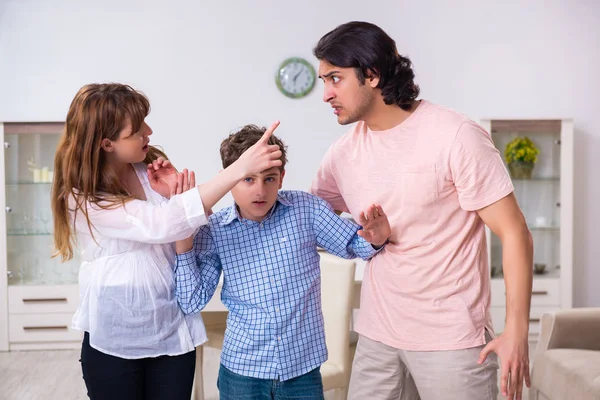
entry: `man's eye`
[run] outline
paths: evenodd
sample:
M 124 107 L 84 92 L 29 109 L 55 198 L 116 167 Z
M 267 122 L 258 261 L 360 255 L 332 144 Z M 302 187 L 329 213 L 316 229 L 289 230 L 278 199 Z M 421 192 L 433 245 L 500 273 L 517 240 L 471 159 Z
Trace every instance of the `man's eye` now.
M 331 78 L 334 83 L 335 83 L 339 82 L 340 78 L 336 76 L 334 76 Z

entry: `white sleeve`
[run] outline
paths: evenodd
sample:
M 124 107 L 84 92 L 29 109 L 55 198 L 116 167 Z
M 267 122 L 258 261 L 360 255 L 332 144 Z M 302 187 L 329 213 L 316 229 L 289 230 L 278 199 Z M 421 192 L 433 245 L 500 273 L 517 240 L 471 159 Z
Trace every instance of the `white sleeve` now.
M 123 239 L 153 244 L 169 243 L 186 238 L 192 235 L 199 226 L 207 224 L 207 219 L 198 189 L 194 188 L 182 194 L 173 196 L 170 200 L 159 204 L 153 204 L 149 202 L 140 200 L 131 200 L 122 205 L 115 206 L 105 209 L 96 204 L 86 203 L 88 215 L 91 223 L 94 236 L 101 238 Z M 89 228 L 84 214 L 78 210 L 75 219 L 75 228 L 78 233 L 89 233 Z M 71 204 L 71 210 L 74 203 L 74 200 Z

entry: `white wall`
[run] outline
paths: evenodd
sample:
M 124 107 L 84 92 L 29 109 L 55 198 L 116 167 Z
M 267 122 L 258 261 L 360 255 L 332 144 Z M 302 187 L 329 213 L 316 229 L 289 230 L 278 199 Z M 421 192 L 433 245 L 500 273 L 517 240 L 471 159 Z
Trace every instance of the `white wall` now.
M 274 84 L 274 70 L 287 56 L 304 56 L 316 63 L 310 52 L 321 35 L 341 23 L 354 19 L 376 22 L 396 39 L 400 52 L 412 58 L 424 98 L 456 109 L 473 118 L 548 118 L 573 117 L 576 124 L 575 305 L 600 305 L 600 246 L 593 241 L 600 236 L 600 188 L 590 172 L 600 166 L 600 86 L 597 75 L 600 71 L 600 1 L 586 0 L 485 2 L 479 0 L 377 1 L 241 1 L 205 2 L 177 0 L 165 1 L 0 0 L 0 121 L 31 121 L 64 120 L 70 101 L 80 86 L 90 82 L 120 81 L 131 84 L 147 93 L 154 109 L 148 120 L 154 130 L 153 142 L 163 145 L 177 165 L 195 168 L 200 178 L 208 178 L 219 170 L 218 144 L 232 129 L 249 122 L 266 125 L 275 119 L 283 121 L 277 133 L 288 143 L 290 161 L 285 187 L 306 190 L 329 143 L 346 130 L 337 124 L 328 106 L 322 104 L 320 86 L 304 100 L 290 100 L 279 94 Z

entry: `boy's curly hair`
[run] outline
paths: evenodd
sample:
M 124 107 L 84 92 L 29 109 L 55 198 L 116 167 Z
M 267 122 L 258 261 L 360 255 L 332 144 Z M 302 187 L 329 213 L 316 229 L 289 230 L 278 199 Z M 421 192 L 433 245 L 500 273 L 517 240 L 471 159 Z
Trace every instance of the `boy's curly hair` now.
M 244 126 L 238 131 L 232 134 L 220 144 L 220 152 L 223 168 L 226 168 L 235 162 L 242 154 L 244 152 L 253 145 L 262 137 L 266 130 L 266 127 L 260 127 L 250 124 Z M 268 143 L 272 145 L 274 144 L 278 145 L 282 153 L 280 159 L 282 163 L 279 170 L 284 171 L 287 160 L 286 152 L 287 147 L 279 138 L 273 135 L 270 138 Z

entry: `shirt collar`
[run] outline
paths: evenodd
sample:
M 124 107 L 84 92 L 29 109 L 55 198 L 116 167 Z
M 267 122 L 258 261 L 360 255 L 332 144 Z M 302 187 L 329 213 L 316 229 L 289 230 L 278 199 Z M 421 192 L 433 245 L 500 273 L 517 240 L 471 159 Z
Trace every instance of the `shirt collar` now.
M 228 225 L 237 219 L 237 220 L 242 221 L 243 219 L 239 214 L 236 204 L 230 206 L 226 217 L 221 223 L 222 226 Z M 265 220 L 269 219 L 272 215 L 277 207 L 277 202 L 283 206 L 288 207 L 292 205 L 290 201 L 283 197 L 281 193 L 278 193 L 277 200 L 276 202 L 269 212 Z

